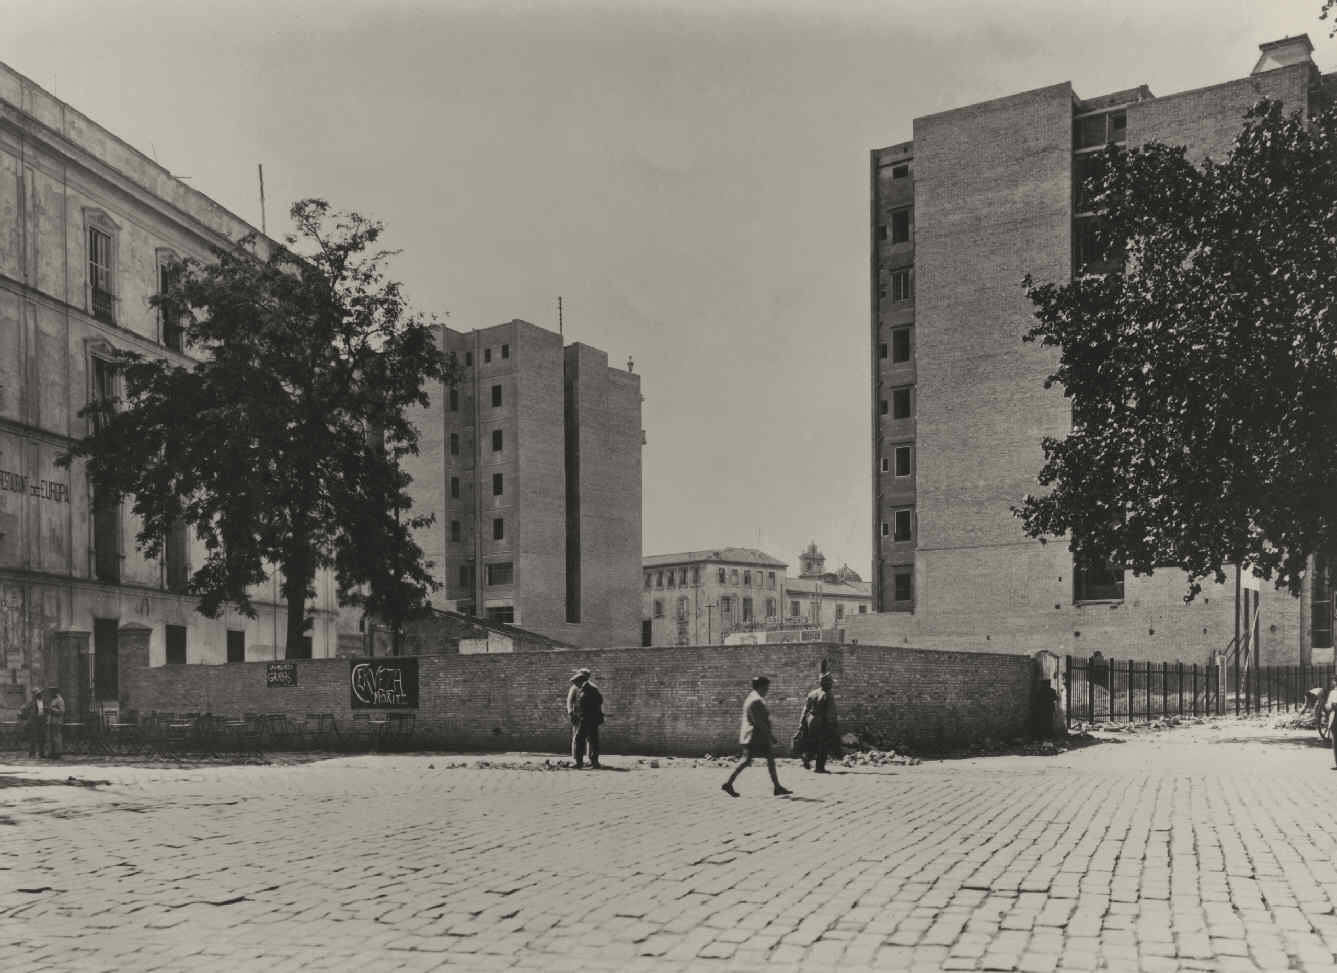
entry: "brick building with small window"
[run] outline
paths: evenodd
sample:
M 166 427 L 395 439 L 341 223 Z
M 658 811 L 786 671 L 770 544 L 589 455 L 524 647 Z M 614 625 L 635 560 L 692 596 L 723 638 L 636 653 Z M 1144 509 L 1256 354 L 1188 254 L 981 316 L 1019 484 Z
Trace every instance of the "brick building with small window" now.
M 629 646 L 639 642 L 637 591 L 641 558 L 641 403 L 639 375 L 609 366 L 607 353 L 580 343 L 564 346 L 561 335 L 521 320 L 463 333 L 439 326 L 437 340 L 463 367 L 456 387 L 429 386 L 430 406 L 409 413 L 420 433 L 420 455 L 403 459 L 416 512 L 435 514 L 435 523 L 419 532 L 418 541 L 442 588 L 432 599 L 436 606 L 502 624 L 519 626 L 567 644 L 589 647 Z
M 10 719 L 28 689 L 59 685 L 72 723 L 99 704 L 123 704 L 127 646 L 153 666 L 282 658 L 287 609 L 269 584 L 254 593 L 256 619 L 228 609 L 216 620 L 200 616 L 183 586 L 205 554 L 183 526 L 171 531 L 160 557 L 148 558 L 134 544 L 139 528 L 130 500 L 98 497 L 79 462 L 64 470 L 55 461 L 88 427 L 78 413 L 91 399 L 115 397 L 120 383 L 111 359 L 121 349 L 189 365 L 179 328 L 148 303 L 181 258 L 208 259 L 212 249 L 256 232 L 254 228 L 29 79 L 0 63 L 0 238 L 8 242 L 0 248 L 0 720 Z M 332 577 L 319 575 L 310 611 L 315 623 L 303 653 L 315 657 L 337 655 L 338 636 Z M 256 244 L 263 254 L 270 244 L 262 236 Z
M 872 151 L 870 224 L 873 597 L 876 613 L 849 622 L 846 635 L 861 641 L 959 649 L 1022 650 L 1200 662 L 1240 641 L 1261 647 L 1262 662 L 1321 662 L 1332 659 L 1332 598 L 1323 572 L 1312 572 L 1309 588 L 1299 600 L 1247 576 L 1206 587 L 1193 603 L 1185 605 L 1186 578 L 1175 570 L 1138 578 L 1116 565 L 1075 563 L 1064 541 L 1044 543 L 1025 537 L 1011 509 L 1038 486 L 1044 436 L 1063 437 L 1071 426 L 1069 402 L 1058 388 L 1043 388 L 1057 360 L 1051 350 L 1021 341 L 1034 319 L 1020 282 L 1027 273 L 1043 283 L 1110 266 L 1095 246 L 1096 213 L 1081 181 L 1096 171 L 1100 151 L 1109 143 L 1133 146 L 1153 141 L 1184 145 L 1191 160 L 1224 159 L 1249 107 L 1264 96 L 1281 100 L 1287 109 L 1306 111 L 1329 99 L 1335 79 L 1316 68 L 1308 36 L 1266 43 L 1248 77 L 1157 98 L 1146 85 L 1083 98 L 1067 82 L 914 119 L 912 140 Z

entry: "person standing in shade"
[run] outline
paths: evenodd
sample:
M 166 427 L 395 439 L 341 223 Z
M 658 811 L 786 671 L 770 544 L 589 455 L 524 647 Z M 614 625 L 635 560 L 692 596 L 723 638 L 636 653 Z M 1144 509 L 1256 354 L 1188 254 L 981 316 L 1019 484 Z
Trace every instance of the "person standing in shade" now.
M 52 688 L 51 693 L 51 698 L 47 706 L 48 717 L 47 734 L 50 759 L 61 760 L 63 748 L 63 724 L 66 705 L 58 688 Z
M 757 676 L 751 682 L 752 692 L 745 698 L 739 738 L 744 748 L 744 756 L 721 787 L 731 798 L 740 796 L 732 785 L 743 770 L 751 764 L 754 757 L 764 757 L 773 785 L 773 792 L 777 797 L 793 793 L 781 785 L 779 781 L 772 749 L 776 741 L 772 731 L 768 709 L 764 700 L 769 688 L 769 679 L 765 676 Z
M 573 750 L 573 755 L 577 769 L 582 766 L 582 760 L 587 750 L 591 768 L 600 769 L 599 728 L 604 721 L 602 694 L 592 680 L 587 670 L 583 670 L 586 674 L 579 690 L 575 705 L 578 719 Z
M 818 688 L 810 692 L 806 698 L 801 732 L 803 743 L 801 757 L 805 770 L 811 765 L 816 773 L 827 773 L 826 762 L 829 756 L 840 757 L 839 732 L 833 688 L 833 679 L 830 673 L 823 671 L 820 676 Z
M 28 754 L 29 758 L 46 756 L 46 726 L 47 714 L 41 690 L 35 690 L 31 698 L 20 711 L 19 716 L 28 740 Z

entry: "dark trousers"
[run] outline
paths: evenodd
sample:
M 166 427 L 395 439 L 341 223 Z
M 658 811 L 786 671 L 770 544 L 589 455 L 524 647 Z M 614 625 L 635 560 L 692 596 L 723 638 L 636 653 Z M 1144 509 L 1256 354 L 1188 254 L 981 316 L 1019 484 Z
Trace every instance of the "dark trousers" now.
M 599 767 L 599 729 L 597 725 L 586 727 L 578 723 L 572 726 L 572 757 L 577 767 L 582 766 L 587 750 L 591 766 Z
M 812 762 L 816 771 L 821 772 L 825 771 L 828 753 L 825 741 L 810 739 L 803 757 L 805 762 Z
M 27 733 L 29 744 L 28 757 L 46 756 L 46 749 L 45 728 L 39 724 L 28 725 Z
M 768 772 L 773 784 L 777 788 L 781 787 L 778 777 L 774 756 L 769 745 L 755 744 L 744 744 L 744 755 L 728 778 L 728 786 L 732 786 L 734 782 L 743 771 L 752 764 L 754 757 L 763 758 L 766 762 Z

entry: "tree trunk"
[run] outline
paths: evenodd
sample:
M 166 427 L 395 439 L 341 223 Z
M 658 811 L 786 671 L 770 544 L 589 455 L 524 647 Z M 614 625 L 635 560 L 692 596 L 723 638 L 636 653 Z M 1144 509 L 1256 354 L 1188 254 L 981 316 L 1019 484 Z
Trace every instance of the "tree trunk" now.
M 287 618 L 285 652 L 285 658 L 292 659 L 304 657 L 304 637 L 305 605 L 306 599 L 304 586 L 291 586 L 285 594 L 287 605 Z

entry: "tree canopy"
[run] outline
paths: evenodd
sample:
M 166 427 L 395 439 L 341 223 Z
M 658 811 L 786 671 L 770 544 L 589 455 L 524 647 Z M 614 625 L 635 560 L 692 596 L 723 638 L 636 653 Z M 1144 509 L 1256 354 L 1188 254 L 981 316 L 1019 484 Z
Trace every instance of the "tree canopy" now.
M 183 260 L 153 300 L 166 324 L 179 326 L 192 365 L 120 351 L 116 361 L 123 393 L 119 399 L 93 401 L 83 410 L 92 430 L 62 461 L 83 458 L 99 495 L 131 498 L 142 525 L 136 541 L 149 556 L 159 556 L 167 533 L 185 523 L 203 543 L 208 555 L 185 584 L 203 614 L 215 618 L 227 603 L 254 617 L 250 588 L 267 580 L 271 564 L 281 568 L 282 599 L 287 603 L 286 653 L 298 654 L 306 627 L 305 609 L 318 569 L 334 569 L 342 602 L 363 605 L 395 625 L 421 608 L 434 584 L 412 531 L 431 522 L 430 515 L 412 515 L 401 458 L 417 452 L 417 433 L 404 412 L 409 405 L 427 405 L 426 381 L 455 379 L 456 364 L 435 345 L 432 323 L 409 309 L 399 283 L 386 279 L 384 267 L 392 252 L 374 249 L 384 227 L 355 213 L 333 212 L 324 200 L 308 199 L 292 205 L 294 232 L 262 258 L 253 236 L 214 251 L 212 261 Z
M 1277 102 L 1262 102 L 1249 112 L 1226 160 L 1192 165 L 1182 149 L 1153 143 L 1127 151 L 1107 148 L 1102 169 L 1086 187 L 1102 216 L 1097 240 L 1117 261 L 1108 273 L 1077 272 L 1069 283 L 1025 281 L 1038 320 L 1025 339 L 1058 349 L 1059 363 L 1045 386 L 1059 385 L 1072 402 L 1072 431 L 1062 439 L 1046 438 L 1040 481 L 1050 492 L 1028 497 L 1017 511 L 1030 537 L 1068 536 L 1078 560 L 1106 558 L 1141 575 L 1169 565 L 1189 573 L 1188 599 L 1199 593 L 1203 577 L 1225 581 L 1224 566 L 1234 564 L 1298 593 L 1311 554 L 1337 561 L 1337 140 L 1337 113 L 1329 108 L 1311 118 L 1285 113 Z

